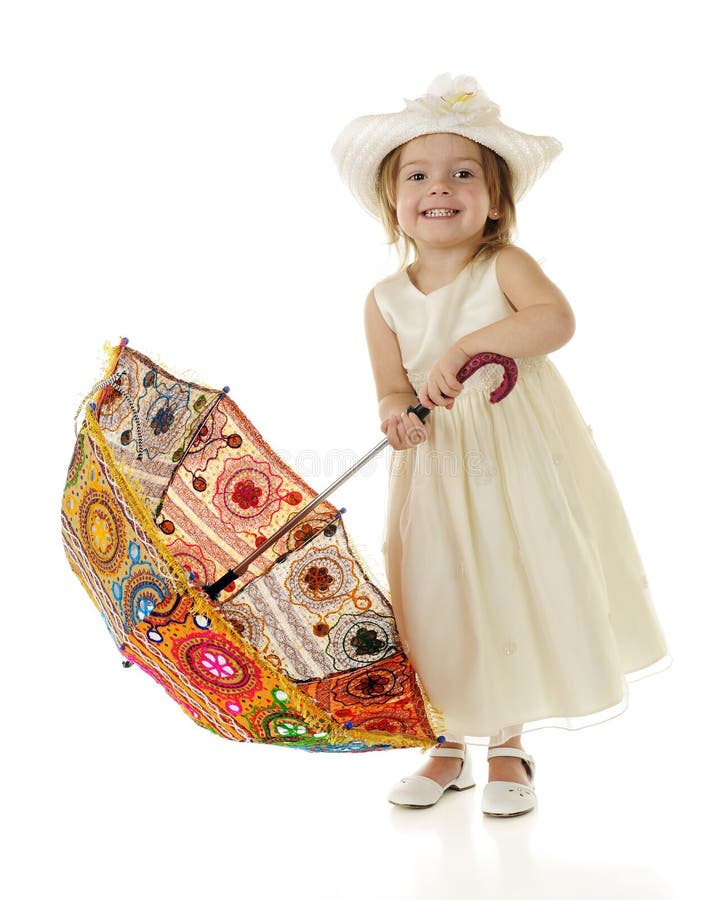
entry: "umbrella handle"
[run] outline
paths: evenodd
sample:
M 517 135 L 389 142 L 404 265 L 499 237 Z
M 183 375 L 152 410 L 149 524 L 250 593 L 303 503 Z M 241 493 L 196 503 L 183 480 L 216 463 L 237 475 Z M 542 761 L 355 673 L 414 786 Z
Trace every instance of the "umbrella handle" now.
M 497 403 L 509 394 L 515 385 L 518 375 L 518 367 L 514 359 L 500 354 L 488 351 L 484 351 L 471 356 L 455 376 L 461 383 L 465 381 L 480 368 L 489 364 L 500 364 L 504 370 L 504 376 L 502 382 L 490 393 L 490 403 Z M 431 411 L 421 403 L 416 406 L 407 406 L 407 412 L 414 412 L 423 423 Z M 441 392 L 443 397 L 448 396 Z

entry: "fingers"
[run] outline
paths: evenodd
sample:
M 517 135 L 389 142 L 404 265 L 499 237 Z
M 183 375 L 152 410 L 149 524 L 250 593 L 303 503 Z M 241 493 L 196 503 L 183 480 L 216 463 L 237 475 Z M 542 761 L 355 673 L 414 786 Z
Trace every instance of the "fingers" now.
M 459 390 L 443 382 L 439 382 L 437 389 L 430 391 L 425 386 L 424 391 L 425 395 L 433 406 L 442 406 L 451 409 L 455 398 L 462 392 L 462 384 Z M 429 408 L 433 407 L 424 402 L 421 397 L 421 402 Z
M 440 377 L 439 382 L 439 387 L 443 394 L 450 398 L 456 398 L 461 392 L 464 386 L 455 378 L 446 378 Z
M 415 413 L 405 411 L 401 415 L 401 425 L 404 425 L 407 439 L 412 446 L 422 443 L 427 437 L 427 428 Z
M 415 446 L 415 444 L 411 444 L 409 440 L 409 433 L 410 429 L 408 413 L 404 411 L 396 418 L 396 432 L 398 444 L 398 449 L 405 449 L 411 446 Z
M 418 397 L 421 403 L 425 408 L 432 409 L 436 405 L 429 396 L 427 390 L 427 386 L 425 383 L 420 389 L 418 393 Z
M 408 414 L 405 410 L 399 415 L 390 416 L 382 423 L 388 427 L 382 429 L 386 434 L 388 441 L 394 449 L 408 449 L 416 446 L 426 440 L 428 433 L 427 426 L 413 413 Z

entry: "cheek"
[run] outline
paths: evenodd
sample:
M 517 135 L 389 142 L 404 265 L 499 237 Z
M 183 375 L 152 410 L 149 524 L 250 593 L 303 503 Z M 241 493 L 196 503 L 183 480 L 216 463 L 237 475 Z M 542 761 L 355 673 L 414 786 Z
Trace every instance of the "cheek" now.
M 409 220 L 410 218 L 414 218 L 415 208 L 415 203 L 412 198 L 404 197 L 399 197 L 397 203 L 397 218 L 400 220 Z

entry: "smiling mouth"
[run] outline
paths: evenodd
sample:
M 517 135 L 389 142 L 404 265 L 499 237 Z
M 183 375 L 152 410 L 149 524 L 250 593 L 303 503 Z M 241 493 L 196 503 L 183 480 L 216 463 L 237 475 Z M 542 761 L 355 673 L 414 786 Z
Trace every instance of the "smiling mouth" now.
M 436 209 L 430 209 L 423 212 L 422 215 L 427 218 L 449 218 L 459 213 L 459 210 L 447 208 L 438 208 Z

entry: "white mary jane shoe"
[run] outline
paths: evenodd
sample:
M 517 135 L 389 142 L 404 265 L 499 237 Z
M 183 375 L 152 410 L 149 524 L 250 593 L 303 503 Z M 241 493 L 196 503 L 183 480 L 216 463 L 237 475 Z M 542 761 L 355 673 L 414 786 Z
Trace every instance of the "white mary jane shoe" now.
M 465 745 L 462 749 L 456 748 L 434 747 L 428 752 L 431 757 L 442 756 L 462 758 L 463 762 L 458 776 L 443 787 L 433 779 L 425 776 L 414 774 L 401 779 L 390 791 L 387 799 L 393 804 L 406 807 L 421 808 L 432 806 L 440 799 L 446 790 L 462 791 L 474 787 L 475 783 L 472 774 L 471 757 Z
M 497 756 L 515 756 L 524 760 L 528 769 L 530 784 L 526 785 L 522 783 L 506 781 L 489 781 L 485 786 L 482 797 L 482 810 L 486 815 L 502 817 L 516 816 L 529 812 L 536 807 L 537 799 L 534 789 L 535 767 L 534 758 L 522 750 L 504 747 L 488 749 L 488 760 Z

